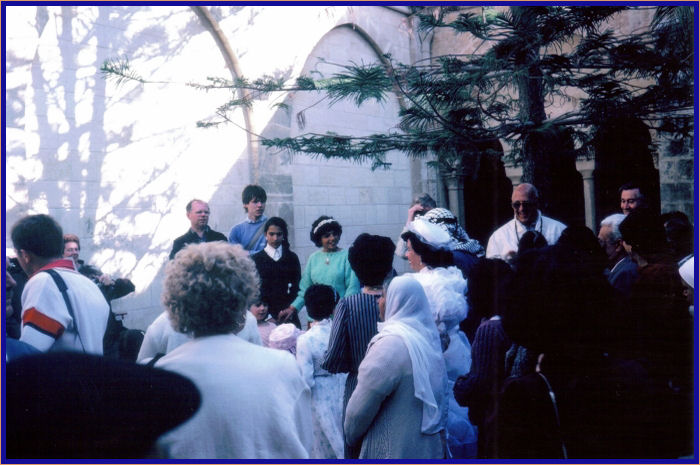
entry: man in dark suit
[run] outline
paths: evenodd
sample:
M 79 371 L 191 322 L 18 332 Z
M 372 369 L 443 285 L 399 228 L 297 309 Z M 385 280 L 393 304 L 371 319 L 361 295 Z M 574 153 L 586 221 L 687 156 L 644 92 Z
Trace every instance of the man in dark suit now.
M 610 283 L 624 297 L 628 297 L 630 293 L 632 284 L 637 280 L 638 276 L 637 265 L 630 257 L 625 250 L 622 244 L 622 237 L 619 228 L 620 223 L 624 220 L 625 214 L 614 214 L 602 219 L 598 237 L 599 242 L 603 248 L 608 258 L 608 272 L 607 276 Z
M 212 230 L 208 225 L 210 210 L 207 203 L 198 199 L 193 199 L 186 206 L 186 214 L 191 224 L 189 231 L 175 240 L 168 259 L 172 259 L 186 244 L 195 243 L 219 241 L 226 241 L 227 239 L 225 235 L 219 232 Z

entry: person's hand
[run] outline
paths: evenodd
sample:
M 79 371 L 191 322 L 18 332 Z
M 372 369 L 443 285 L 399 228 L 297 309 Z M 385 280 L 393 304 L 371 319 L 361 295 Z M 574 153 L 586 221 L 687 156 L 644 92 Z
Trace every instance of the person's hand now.
M 110 276 L 106 274 L 103 274 L 98 278 L 100 283 L 106 286 L 110 286 L 110 285 L 114 284 L 114 282 Z
M 281 310 L 278 314 L 277 318 L 278 322 L 283 323 L 287 322 L 287 321 L 292 315 L 292 314 L 296 312 L 296 309 L 292 306 L 290 306 L 285 309 Z
M 416 214 L 424 212 L 424 207 L 420 204 L 415 204 L 409 208 L 408 213 L 407 223 L 408 223 L 412 222 L 415 218 Z

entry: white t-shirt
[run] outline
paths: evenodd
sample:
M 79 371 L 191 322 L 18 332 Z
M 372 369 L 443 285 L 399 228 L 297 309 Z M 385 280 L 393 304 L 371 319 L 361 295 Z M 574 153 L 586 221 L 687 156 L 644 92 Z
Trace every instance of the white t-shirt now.
M 27 281 L 22 294 L 22 327 L 20 340 L 43 352 L 64 350 L 85 352 L 99 355 L 103 355 L 103 340 L 109 316 L 109 305 L 96 284 L 76 271 L 72 260 L 61 259 L 53 262 L 41 269 L 54 269 L 66 283 L 68 297 L 72 307 L 75 319 L 70 315 L 61 292 L 50 275 L 42 271 L 37 272 Z

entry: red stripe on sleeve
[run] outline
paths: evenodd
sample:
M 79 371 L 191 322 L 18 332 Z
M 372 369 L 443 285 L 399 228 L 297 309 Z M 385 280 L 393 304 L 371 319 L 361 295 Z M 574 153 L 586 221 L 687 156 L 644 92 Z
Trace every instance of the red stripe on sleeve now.
M 36 308 L 32 307 L 24 312 L 22 317 L 23 325 L 30 325 L 42 332 L 55 338 L 61 337 L 65 329 L 62 324 L 38 311 Z

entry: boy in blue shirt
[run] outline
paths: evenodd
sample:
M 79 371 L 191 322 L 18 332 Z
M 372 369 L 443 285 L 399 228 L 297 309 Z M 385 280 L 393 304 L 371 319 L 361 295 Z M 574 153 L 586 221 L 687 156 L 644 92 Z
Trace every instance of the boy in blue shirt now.
M 242 222 L 234 226 L 231 230 L 228 237 L 228 241 L 233 244 L 239 244 L 251 254 L 255 253 L 263 249 L 266 244 L 265 234 L 263 233 L 264 225 L 268 218 L 264 214 L 267 196 L 265 190 L 261 187 L 257 185 L 247 185 L 242 192 L 242 200 L 243 206 L 247 214 L 247 218 Z

